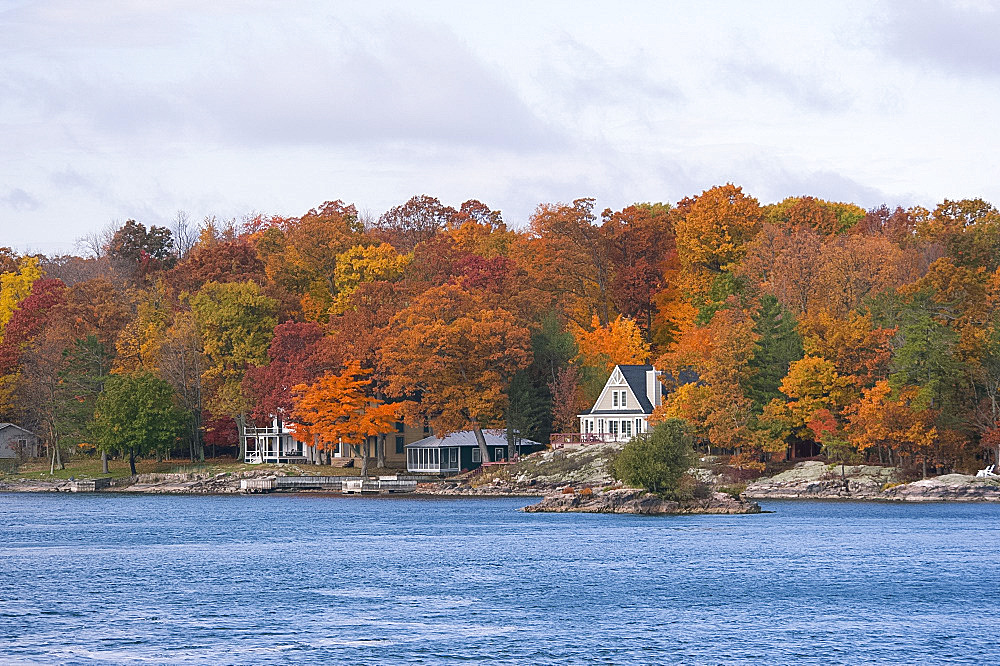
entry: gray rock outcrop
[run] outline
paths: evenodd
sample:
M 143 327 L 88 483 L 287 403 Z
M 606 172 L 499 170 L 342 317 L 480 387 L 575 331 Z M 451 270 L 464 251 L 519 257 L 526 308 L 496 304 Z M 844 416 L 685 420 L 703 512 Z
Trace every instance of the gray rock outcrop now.
M 525 507 L 525 512 L 557 512 L 606 513 L 648 515 L 718 514 L 739 514 L 760 513 L 760 508 L 758 504 L 718 492 L 705 499 L 680 502 L 665 499 L 659 496 L 642 490 L 632 489 L 615 489 L 602 492 L 582 493 L 564 493 L 546 496 L 539 503 Z

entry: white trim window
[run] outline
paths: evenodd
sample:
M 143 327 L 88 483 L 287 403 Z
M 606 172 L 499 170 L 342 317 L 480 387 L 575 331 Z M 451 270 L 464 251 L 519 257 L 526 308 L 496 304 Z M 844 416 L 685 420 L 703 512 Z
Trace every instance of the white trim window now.
M 612 404 L 613 408 L 620 408 L 624 409 L 627 408 L 627 390 L 612 390 Z
M 477 447 L 472 448 L 472 457 L 471 459 L 473 463 L 481 463 L 481 452 L 477 445 Z

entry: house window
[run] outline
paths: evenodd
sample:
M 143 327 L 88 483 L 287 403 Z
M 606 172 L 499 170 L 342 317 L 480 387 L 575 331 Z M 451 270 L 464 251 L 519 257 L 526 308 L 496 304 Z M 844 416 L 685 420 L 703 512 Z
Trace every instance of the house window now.
M 604 420 L 602 419 L 598 419 L 598 430 L 600 434 L 604 434 Z
M 478 447 L 472 448 L 472 462 L 477 463 L 481 462 L 481 453 Z
M 613 407 L 617 408 L 619 405 L 619 394 L 617 390 L 613 391 L 612 390 L 613 396 Z
M 404 444 L 405 440 L 403 435 L 397 435 L 395 438 L 395 448 L 397 454 L 402 454 L 404 451 Z
M 609 433 L 613 436 L 617 436 L 618 432 L 618 426 L 619 424 L 617 420 L 608 420 L 609 429 Z
M 631 421 L 623 420 L 622 423 L 623 430 L 623 434 L 627 437 L 631 437 L 632 435 Z
M 620 403 L 622 408 L 626 408 L 627 406 L 627 392 L 623 390 L 623 391 L 619 392 L 621 393 L 620 398 Z
M 502 461 L 505 457 L 505 449 L 499 447 L 495 449 L 495 461 Z
M 640 434 L 642 431 L 642 420 L 640 419 L 635 419 L 635 430 L 636 434 Z
M 456 469 L 458 468 L 458 449 L 456 448 L 449 449 L 450 455 L 450 467 Z
M 396 422 L 395 425 L 396 432 L 401 433 L 403 433 L 405 429 L 405 424 L 402 422 Z

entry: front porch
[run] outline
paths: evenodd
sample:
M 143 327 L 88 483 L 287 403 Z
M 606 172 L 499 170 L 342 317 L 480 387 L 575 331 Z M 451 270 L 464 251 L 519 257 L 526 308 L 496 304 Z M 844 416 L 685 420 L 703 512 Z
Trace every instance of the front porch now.
M 244 462 L 252 464 L 271 463 L 303 463 L 307 461 L 304 443 L 295 440 L 290 432 L 276 418 L 270 426 L 260 428 L 248 425 L 244 430 L 245 444 L 245 457 Z

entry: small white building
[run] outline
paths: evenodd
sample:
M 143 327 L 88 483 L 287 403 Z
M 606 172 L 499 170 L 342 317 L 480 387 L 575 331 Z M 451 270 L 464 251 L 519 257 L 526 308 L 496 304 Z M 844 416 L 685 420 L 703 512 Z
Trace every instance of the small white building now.
M 307 459 L 306 447 L 300 442 L 295 439 L 284 423 L 275 416 L 270 426 L 260 428 L 253 426 L 247 426 L 244 433 L 245 439 L 245 462 L 253 464 L 268 463 L 305 463 Z
M 666 389 L 658 378 L 662 373 L 650 365 L 617 365 L 605 385 L 599 397 L 591 409 L 580 415 L 580 442 L 627 441 L 637 434 L 648 432 L 648 421 L 654 409 L 662 404 Z
M 12 459 L 17 458 L 32 458 L 41 456 L 41 439 L 33 433 L 21 427 L 11 423 L 0 423 L 0 458 Z

